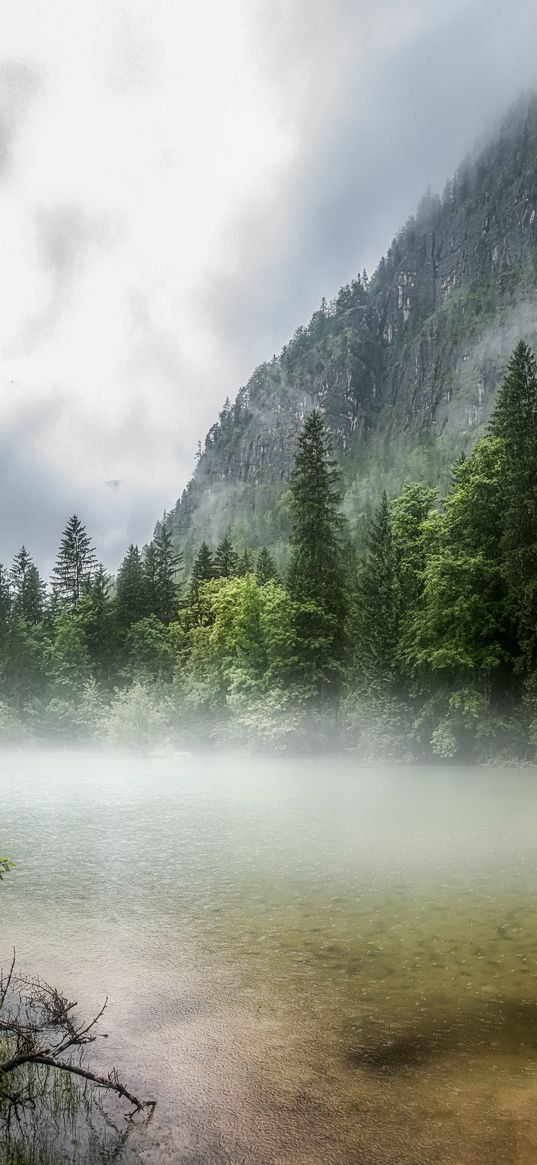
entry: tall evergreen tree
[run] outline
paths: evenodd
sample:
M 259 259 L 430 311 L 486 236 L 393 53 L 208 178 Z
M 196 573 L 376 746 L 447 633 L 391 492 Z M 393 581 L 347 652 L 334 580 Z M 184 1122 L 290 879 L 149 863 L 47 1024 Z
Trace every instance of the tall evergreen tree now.
M 0 628 L 6 626 L 8 621 L 11 610 L 11 594 L 8 573 L 0 562 Z
M 147 606 L 147 616 L 152 615 L 158 617 L 157 613 L 160 608 L 158 581 L 157 552 L 154 541 L 153 541 L 143 547 L 142 556 L 143 585 Z
M 245 549 L 243 553 L 238 557 L 237 574 L 240 578 L 252 572 L 252 556 L 249 550 Z
M 111 580 L 103 565 L 99 564 L 92 579 L 78 605 L 78 609 L 84 630 L 84 640 L 89 653 L 94 676 L 102 683 L 110 684 L 113 678 L 114 669 L 115 639 L 116 626 L 114 617 L 115 611 L 109 599 Z
M 297 618 L 296 628 L 300 671 L 309 685 L 311 697 L 322 700 L 330 691 L 335 695 L 340 684 L 345 653 L 345 631 L 347 611 L 346 583 L 342 549 L 343 525 L 340 510 L 340 476 L 332 457 L 330 440 L 320 413 L 314 410 L 307 416 L 300 436 L 290 483 L 292 527 L 291 540 L 292 554 L 288 574 L 288 588 L 296 604 Z
M 359 573 L 357 591 L 358 620 L 357 667 L 363 669 L 368 680 L 374 679 L 383 681 L 393 677 L 400 616 L 400 593 L 397 574 L 397 562 L 392 531 L 389 505 L 384 491 L 379 507 L 370 521 L 367 539 L 367 555 Z
M 23 593 L 28 572 L 34 561 L 23 544 L 14 558 L 10 569 L 9 576 L 12 595 L 15 603 L 20 599 Z
M 162 622 L 168 624 L 176 618 L 180 590 L 179 573 L 182 569 L 183 555 L 175 550 L 170 532 L 164 522 L 158 522 L 153 541 L 155 553 L 155 571 L 157 606 L 155 613 Z
M 238 558 L 228 534 L 222 540 L 217 547 L 214 558 L 214 569 L 215 577 L 227 578 L 236 576 L 238 571 Z
M 342 531 L 340 477 L 335 461 L 331 455 L 331 443 L 320 413 L 314 410 L 307 416 L 300 436 L 290 483 L 292 527 L 291 539 L 292 555 L 288 575 L 288 583 L 291 594 L 298 600 L 311 600 L 334 612 L 344 608 L 344 576 L 341 551 Z
M 200 582 L 207 581 L 214 577 L 214 566 L 212 554 L 205 540 L 200 547 L 192 568 L 191 579 L 192 587 L 197 587 Z
M 8 576 L 7 572 L 0 562 L 0 691 L 2 686 L 2 679 L 5 673 L 6 655 L 5 648 L 9 629 L 11 609 L 11 595 Z
M 480 734 L 485 739 L 500 729 L 514 694 L 512 664 L 514 643 L 506 616 L 506 586 L 502 575 L 501 548 L 504 472 L 504 447 L 501 438 L 489 435 L 482 439 L 455 471 L 455 482 L 437 522 L 436 534 L 426 556 L 418 602 L 406 614 L 399 647 L 399 660 L 414 678 L 415 694 L 419 691 L 425 700 L 418 720 L 418 738 L 442 755 L 472 755 Z
M 97 562 L 94 547 L 84 525 L 80 521 L 77 515 L 73 515 L 68 521 L 62 536 L 56 561 L 52 574 L 52 586 L 55 597 L 74 605 L 88 586 L 95 573 Z
M 434 508 L 437 496 L 437 490 L 422 483 L 410 483 L 404 489 L 401 495 L 391 503 L 389 515 L 395 560 L 400 603 L 402 610 L 405 614 L 412 610 L 423 590 L 423 575 L 433 533 L 438 519 L 438 511 Z
M 502 503 L 503 527 L 501 543 L 502 570 L 507 586 L 507 610 L 516 627 L 519 649 L 521 654 L 520 667 L 527 673 L 537 669 L 537 379 L 537 365 L 533 351 L 521 340 L 514 351 L 498 395 L 490 426 L 491 433 L 503 441 L 503 496 Z
M 12 596 L 13 612 L 17 618 L 21 618 L 31 624 L 37 624 L 43 619 L 45 599 L 45 586 L 33 561 L 24 545 L 14 558 L 10 572 L 10 583 Z
M 255 568 L 255 577 L 259 585 L 263 585 L 272 579 L 277 580 L 277 573 L 275 565 L 271 555 L 267 548 L 263 546 L 258 553 Z
M 116 581 L 115 608 L 118 628 L 122 631 L 126 631 L 132 624 L 145 617 L 148 612 L 148 607 L 145 578 L 142 557 L 138 546 L 131 544 L 128 549 L 118 570 Z

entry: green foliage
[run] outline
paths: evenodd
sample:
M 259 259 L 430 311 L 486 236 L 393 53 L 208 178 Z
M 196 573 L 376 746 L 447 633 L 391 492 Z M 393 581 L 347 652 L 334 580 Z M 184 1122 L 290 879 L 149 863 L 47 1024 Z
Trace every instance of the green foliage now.
M 77 515 L 73 515 L 68 521 L 62 536 L 56 561 L 52 574 L 52 587 L 55 596 L 72 606 L 76 603 L 92 579 L 97 563 L 94 547 L 84 525 L 80 521 Z
M 191 577 L 191 596 L 194 601 L 197 596 L 197 588 L 200 583 L 207 581 L 215 577 L 215 569 L 212 555 L 208 545 L 204 540 L 200 547 L 192 568 Z
M 101 727 L 101 738 L 108 743 L 144 751 L 160 749 L 167 744 L 170 712 L 168 699 L 157 688 L 135 681 L 128 689 L 118 691 L 112 702 L 110 709 Z
M 125 672 L 129 680 L 141 683 L 168 682 L 173 676 L 175 658 L 171 637 L 167 626 L 153 614 L 131 625 L 125 640 L 126 661 Z
M 15 864 L 10 857 L 0 857 L 0 881 L 3 880 L 5 874 L 6 874 L 13 868 Z
M 329 436 L 319 412 L 315 410 L 307 416 L 300 435 L 290 485 L 292 530 L 291 535 L 291 557 L 286 584 L 296 605 L 297 668 L 299 677 L 307 686 L 311 698 L 321 701 L 337 696 L 345 653 L 345 641 L 347 610 L 346 582 L 343 555 L 343 522 L 340 509 L 340 476 L 332 456 Z
M 214 558 L 214 577 L 229 578 L 234 576 L 238 571 L 238 557 L 228 534 L 222 540 L 217 547 Z
M 359 570 L 356 603 L 357 608 L 355 656 L 357 660 L 357 667 L 363 671 L 368 683 L 374 678 L 379 681 L 386 681 L 391 677 L 395 662 L 401 612 L 401 596 L 391 518 L 387 497 L 384 492 L 379 508 L 370 520 L 367 538 L 367 555 Z
M 499 394 L 491 422 L 491 431 L 503 444 L 501 525 L 502 573 L 507 587 L 506 606 L 515 627 L 521 670 L 527 677 L 537 666 L 537 366 L 534 355 L 522 340 L 515 349 Z
M 277 571 L 272 556 L 265 545 L 260 550 L 256 558 L 255 571 L 256 581 L 262 586 L 270 580 L 277 580 Z
M 70 702 L 77 696 L 91 676 L 91 659 L 86 640 L 84 621 L 83 616 L 67 608 L 54 618 L 54 635 L 45 646 L 44 652 L 47 675 L 50 681 L 54 695 Z
M 153 541 L 154 553 L 153 600 L 151 608 L 152 613 L 165 624 L 169 624 L 176 616 L 180 589 L 178 577 L 182 567 L 182 554 L 176 552 L 173 545 L 171 534 L 165 522 L 157 523 Z
M 69 521 L 51 598 L 47 598 L 28 551 L 22 547 L 8 572 L 0 568 L 0 740 L 13 743 L 30 734 L 80 740 L 104 740 L 146 748 L 202 739 L 217 743 L 244 743 L 270 748 L 320 747 L 342 739 L 364 757 L 508 758 L 533 756 L 537 741 L 537 365 L 526 344 L 516 346 L 487 431 L 467 456 L 459 456 L 446 478 L 448 492 L 442 502 L 426 479 L 407 483 L 391 501 L 385 491 L 369 516 L 362 513 L 353 548 L 341 509 L 341 481 L 325 423 L 318 409 L 306 416 L 286 494 L 279 503 L 291 531 L 284 583 L 266 544 L 252 554 L 234 526 L 241 555 L 227 532 L 212 551 L 207 540 L 200 544 L 187 587 L 180 588 L 181 555 L 174 546 L 166 516 L 143 553 L 130 546 L 113 587 L 76 518 Z M 322 309 L 310 332 L 321 348 L 330 332 L 330 308 Z M 220 422 L 228 426 L 231 405 Z
M 12 611 L 19 618 L 31 624 L 38 624 L 43 618 L 45 602 L 45 586 L 31 557 L 23 545 L 14 559 L 10 572 L 10 588 Z
M 83 626 L 85 643 L 90 656 L 92 675 L 103 684 L 109 686 L 114 676 L 115 667 L 117 624 L 115 620 L 116 613 L 110 601 L 111 581 L 103 566 L 99 565 L 85 592 L 77 604 L 76 613 Z
M 142 556 L 138 547 L 131 543 L 118 571 L 116 578 L 115 603 L 115 612 L 116 624 L 120 633 L 125 633 L 133 623 L 137 622 L 148 614 L 148 601 Z

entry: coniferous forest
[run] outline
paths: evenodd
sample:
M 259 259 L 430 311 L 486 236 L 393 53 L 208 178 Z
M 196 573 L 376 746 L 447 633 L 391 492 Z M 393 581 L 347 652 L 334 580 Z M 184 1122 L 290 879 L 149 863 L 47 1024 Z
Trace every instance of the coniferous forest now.
M 273 749 L 353 748 L 364 757 L 432 758 L 486 761 L 534 759 L 537 740 L 537 365 L 532 350 L 522 340 L 513 353 L 485 434 L 468 455 L 455 461 L 446 497 L 420 482 L 409 482 L 398 497 L 380 496 L 362 549 L 354 546 L 341 510 L 340 476 L 321 413 L 306 415 L 288 484 L 291 536 L 285 563 L 275 563 L 268 547 L 236 546 L 227 535 L 216 547 L 202 542 L 188 576 L 164 516 L 148 546 L 130 545 L 114 578 L 100 564 L 90 535 L 76 514 L 66 523 L 49 584 L 42 579 L 28 549 L 24 546 L 0 572 L 0 737 L 5 743 L 39 740 L 118 743 L 154 748 L 198 744 L 262 746 Z

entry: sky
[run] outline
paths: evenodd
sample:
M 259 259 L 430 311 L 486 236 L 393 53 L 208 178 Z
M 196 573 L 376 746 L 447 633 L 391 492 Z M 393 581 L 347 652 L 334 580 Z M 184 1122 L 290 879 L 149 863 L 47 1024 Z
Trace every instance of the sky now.
M 343 0 L 195 0 L 20 0 L 3 11 L 0 62 L 0 559 L 6 563 L 23 542 L 45 572 L 50 568 L 66 518 L 77 511 L 96 543 L 99 558 L 114 571 L 130 541 L 146 543 L 161 512 L 172 507 L 192 473 L 197 443 L 257 364 L 272 357 L 317 307 L 364 267 L 371 271 L 426 189 L 440 190 L 463 156 L 523 90 L 537 87 L 537 6 L 533 0 Z

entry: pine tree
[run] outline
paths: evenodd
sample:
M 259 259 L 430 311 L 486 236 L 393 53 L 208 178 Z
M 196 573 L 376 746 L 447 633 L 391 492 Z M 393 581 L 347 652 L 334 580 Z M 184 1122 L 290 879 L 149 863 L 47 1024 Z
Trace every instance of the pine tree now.
M 211 552 L 205 540 L 200 547 L 192 568 L 191 579 L 192 587 L 197 586 L 200 582 L 207 581 L 214 577 L 214 566 Z
M 507 569 L 512 586 L 522 586 L 535 576 L 537 561 L 537 484 L 536 477 L 537 455 L 537 363 L 531 350 L 522 340 L 515 349 L 499 392 L 490 427 L 492 435 L 501 438 L 504 444 L 505 467 L 504 482 L 504 525 L 503 548 L 508 560 Z
M 379 507 L 371 519 L 367 536 L 367 555 L 358 575 L 357 596 L 358 619 L 357 666 L 362 669 L 368 681 L 372 679 L 385 681 L 392 677 L 396 652 L 400 611 L 400 594 L 397 575 L 397 561 L 392 532 L 389 504 L 384 491 Z
M 180 589 L 178 575 L 182 568 L 183 555 L 174 549 L 170 532 L 163 521 L 157 524 L 153 541 L 155 552 L 155 564 L 157 591 L 157 609 L 155 613 L 162 622 L 168 624 L 176 618 Z
M 4 633 L 6 632 L 11 611 L 12 602 L 8 576 L 7 572 L 0 562 L 0 643 Z
M 237 566 L 237 574 L 240 578 L 252 572 L 252 557 L 249 550 L 245 549 L 242 555 L 239 556 Z
M 63 533 L 56 561 L 52 574 L 52 586 L 55 597 L 74 605 L 88 586 L 94 575 L 97 563 L 94 547 L 84 525 L 80 521 L 77 515 L 73 515 L 69 520 Z
M 259 585 L 263 585 L 272 579 L 277 580 L 277 573 L 275 565 L 271 555 L 267 548 L 263 546 L 258 553 L 255 568 L 255 577 Z
M 13 612 L 17 618 L 21 618 L 33 625 L 38 624 L 43 618 L 45 598 L 45 586 L 33 561 L 26 549 L 23 545 L 15 557 L 10 572 L 10 582 L 12 598 Z
M 288 574 L 288 583 L 291 594 L 297 599 L 314 601 L 320 606 L 339 613 L 344 607 L 344 592 L 341 548 L 342 538 L 342 521 L 340 511 L 340 475 L 331 456 L 331 444 L 320 414 L 314 410 L 307 417 L 298 440 L 298 448 L 290 482 L 292 517 L 292 529 L 291 538 L 292 556 Z
M 390 506 L 390 522 L 396 565 L 397 580 L 402 613 L 407 614 L 414 607 L 423 590 L 423 575 L 432 532 L 438 517 L 438 511 L 434 508 L 437 496 L 437 490 L 422 483 L 409 483 Z
M 292 555 L 288 575 L 288 588 L 297 606 L 296 632 L 302 677 L 307 682 L 311 696 L 323 700 L 330 690 L 335 696 L 340 684 L 345 653 L 345 629 L 347 610 L 346 584 L 342 550 L 343 528 L 340 510 L 340 476 L 332 457 L 329 437 L 319 412 L 315 410 L 307 416 L 298 441 L 298 447 L 290 482 L 292 525 L 291 541 Z
M 516 626 L 522 669 L 529 673 L 537 668 L 537 370 L 535 356 L 527 344 L 520 340 L 512 355 L 505 378 L 500 388 L 490 426 L 491 434 L 503 441 L 503 482 L 502 515 L 503 529 L 501 541 L 502 572 L 507 584 L 507 608 L 509 616 Z
M 128 549 L 118 570 L 116 581 L 116 593 L 115 598 L 116 618 L 119 629 L 124 632 L 134 623 L 148 615 L 148 607 L 145 578 L 142 557 L 138 546 L 131 544 Z
M 214 565 L 215 577 L 229 578 L 237 575 L 238 567 L 238 557 L 232 545 L 229 535 L 226 535 L 219 544 L 216 550 L 214 560 Z
M 80 601 L 77 608 L 84 630 L 84 639 L 92 665 L 94 676 L 102 683 L 108 684 L 112 681 L 115 646 L 115 629 L 114 609 L 109 599 L 111 580 L 103 565 L 99 564 L 92 579 Z
M 9 574 L 11 590 L 15 605 L 19 602 L 23 594 L 26 580 L 29 569 L 33 563 L 33 561 L 24 544 L 14 558 Z
M 154 540 L 152 542 L 144 546 L 142 553 L 142 563 L 143 585 L 147 606 L 147 616 L 152 615 L 157 616 L 157 612 L 160 607 L 160 603 L 158 589 L 158 579 L 157 554 Z

